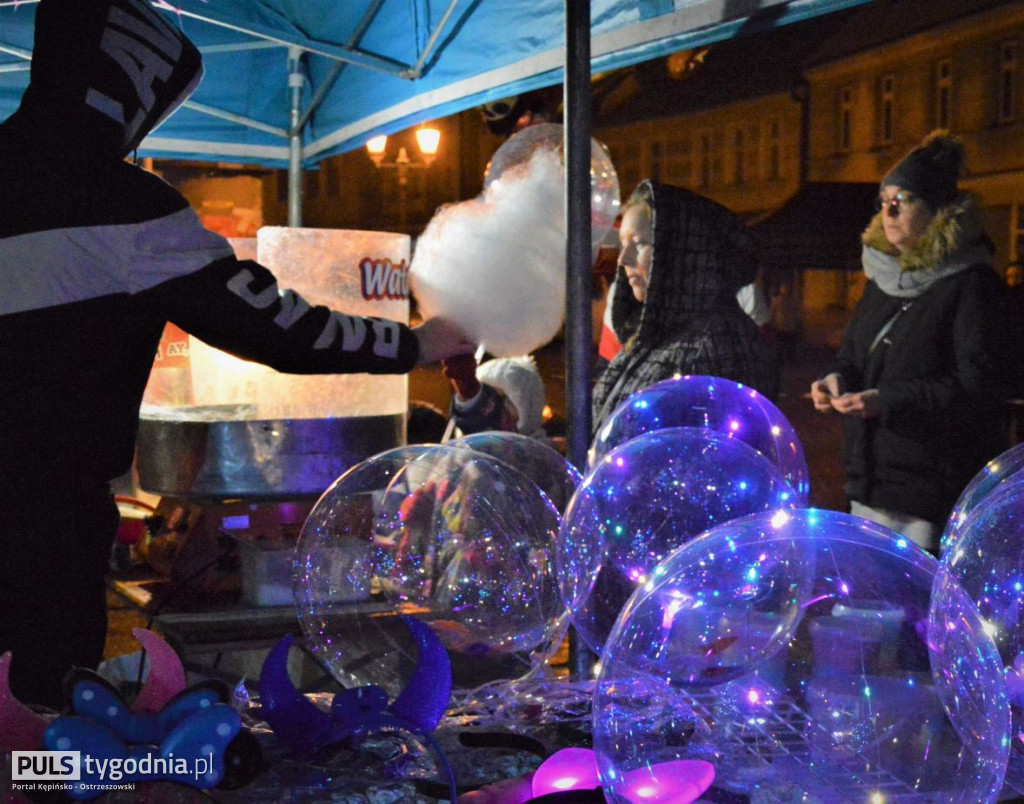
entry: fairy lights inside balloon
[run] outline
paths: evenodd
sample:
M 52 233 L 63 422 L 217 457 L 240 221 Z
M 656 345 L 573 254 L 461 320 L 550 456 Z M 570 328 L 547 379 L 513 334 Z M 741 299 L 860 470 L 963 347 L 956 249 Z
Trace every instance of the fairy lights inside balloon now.
M 727 794 L 754 796 L 759 791 L 792 788 L 817 801 L 873 800 L 884 779 L 886 794 L 901 800 L 992 800 L 1001 791 L 1010 733 L 1007 679 L 978 610 L 963 591 L 951 585 L 939 611 L 929 606 L 942 571 L 937 561 L 923 551 L 903 549 L 890 531 L 860 518 L 832 511 L 799 509 L 752 514 L 719 524 L 674 550 L 621 611 L 606 641 L 594 699 L 594 746 L 605 796 L 614 801 L 638 801 L 637 792 L 654 784 L 647 769 L 714 756 L 715 784 Z
M 809 491 L 809 475 L 802 447 L 795 431 L 784 415 L 773 403 L 753 389 L 723 378 L 695 375 L 686 375 L 659 382 L 630 396 L 604 422 L 588 453 L 588 463 L 592 467 L 615 447 L 639 435 L 671 427 L 697 427 L 710 429 L 735 438 L 754 448 L 779 468 L 792 486 L 797 504 L 806 503 Z

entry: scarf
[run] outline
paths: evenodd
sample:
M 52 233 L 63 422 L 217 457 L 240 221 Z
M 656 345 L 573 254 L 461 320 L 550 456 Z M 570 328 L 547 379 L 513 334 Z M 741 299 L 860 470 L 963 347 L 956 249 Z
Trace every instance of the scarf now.
M 867 278 L 873 281 L 887 295 L 899 298 L 915 298 L 921 296 L 937 281 L 979 263 L 991 265 L 992 253 L 986 244 L 980 209 L 976 198 L 967 193 L 959 195 L 955 201 L 938 209 L 915 246 L 901 253 L 896 251 L 888 241 L 884 233 L 883 212 L 876 213 L 863 234 L 862 264 Z
M 914 270 L 903 270 L 898 255 L 891 255 L 866 245 L 862 249 L 862 264 L 867 278 L 875 282 L 879 288 L 889 296 L 901 298 L 915 298 L 924 294 L 936 281 L 964 270 L 973 265 L 980 263 L 989 264 L 991 256 L 990 251 L 984 246 L 980 244 L 965 248 L 952 254 L 944 261 L 934 267 Z

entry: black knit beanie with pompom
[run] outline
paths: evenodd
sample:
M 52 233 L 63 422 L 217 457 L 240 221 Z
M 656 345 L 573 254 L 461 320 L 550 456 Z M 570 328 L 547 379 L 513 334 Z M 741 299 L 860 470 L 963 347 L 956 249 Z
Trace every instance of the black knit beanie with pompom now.
M 933 209 L 937 209 L 953 201 L 958 193 L 957 185 L 964 166 L 964 151 L 961 143 L 947 132 L 942 130 L 930 133 L 923 141 L 888 172 L 881 182 L 881 186 L 898 186 L 918 196 Z

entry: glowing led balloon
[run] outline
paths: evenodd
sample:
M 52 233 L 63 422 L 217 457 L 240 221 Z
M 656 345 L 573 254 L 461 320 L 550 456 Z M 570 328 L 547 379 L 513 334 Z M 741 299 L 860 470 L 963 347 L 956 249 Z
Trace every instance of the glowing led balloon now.
M 648 432 L 610 451 L 585 477 L 565 513 L 559 537 L 556 561 L 559 588 L 568 608 L 571 621 L 584 641 L 599 655 L 613 622 L 632 592 L 648 581 L 655 566 L 682 544 L 715 525 L 750 513 L 794 507 L 794 492 L 775 465 L 744 443 L 711 430 L 681 427 Z
M 779 468 L 794 489 L 798 505 L 806 504 L 809 492 L 809 473 L 803 449 L 795 430 L 782 412 L 769 400 L 754 389 L 733 381 L 711 376 L 689 375 L 661 381 L 632 395 L 620 404 L 607 419 L 596 436 L 588 457 L 589 465 L 593 466 L 609 451 L 620 444 L 641 434 L 668 427 L 705 427 L 743 442 L 758 451 Z
M 958 595 L 962 588 L 978 607 L 987 631 L 995 642 L 1007 680 L 1012 716 L 1012 738 L 1006 781 L 1019 792 L 1024 793 L 1024 474 L 1019 473 L 1001 481 L 982 498 L 959 525 L 956 537 L 942 557 L 942 565 L 949 573 L 937 576 L 933 597 L 932 617 L 945 616 L 949 598 Z M 946 660 L 947 664 L 957 659 L 955 655 Z M 980 720 L 976 712 L 973 720 Z
M 961 494 L 954 507 L 945 528 L 940 542 L 942 553 L 952 550 L 963 528 L 964 522 L 977 505 L 1004 482 L 1020 474 L 1024 466 L 1024 443 L 1016 445 L 989 462 L 970 482 Z
M 447 442 L 450 446 L 464 446 L 487 454 L 508 464 L 532 480 L 548 497 L 559 512 L 563 512 L 583 477 L 579 470 L 550 445 L 539 440 L 517 433 L 497 431 L 487 431 L 469 435 Z
M 619 212 L 620 200 L 619 182 L 607 148 L 604 144 L 591 139 L 591 239 L 595 257 L 600 244 L 612 227 Z M 495 153 L 486 171 L 484 186 L 486 191 L 510 169 L 527 164 L 538 150 L 549 150 L 563 154 L 564 127 L 558 124 L 543 123 L 527 127 L 508 139 Z
M 594 699 L 594 744 L 602 786 L 610 803 L 636 802 L 629 788 L 649 768 L 676 761 L 703 760 L 715 766 L 715 787 L 756 801 L 877 802 L 992 802 L 1000 792 L 1007 755 L 1009 722 L 1006 688 L 996 650 L 976 607 L 962 590 L 952 585 L 940 620 L 929 622 L 929 597 L 940 568 L 935 559 L 905 539 L 876 524 L 839 512 L 802 509 L 753 515 L 729 521 L 686 543 L 652 571 L 650 580 L 629 599 L 607 640 Z
M 379 685 L 393 698 L 407 685 L 405 675 L 415 666 L 416 649 L 398 615 L 411 615 L 429 624 L 450 653 L 455 687 L 468 687 L 502 678 L 519 678 L 545 657 L 533 652 L 550 649 L 562 612 L 554 576 L 553 553 L 560 518 L 552 503 L 529 479 L 510 466 L 483 453 L 462 447 L 422 445 L 383 452 L 345 472 L 317 502 L 305 523 L 297 545 L 294 586 L 299 621 L 314 653 L 345 686 Z

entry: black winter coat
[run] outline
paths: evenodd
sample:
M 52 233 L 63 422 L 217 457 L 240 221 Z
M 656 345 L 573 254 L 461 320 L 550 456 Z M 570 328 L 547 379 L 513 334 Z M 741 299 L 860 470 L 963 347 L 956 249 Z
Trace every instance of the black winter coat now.
M 984 464 L 1006 448 L 1006 431 L 1002 409 L 1004 367 L 1000 316 L 1002 290 L 997 276 L 989 264 L 979 263 L 935 281 L 922 295 L 908 299 L 889 295 L 871 280 L 847 328 L 834 370 L 844 377 L 847 392 L 878 388 L 883 413 L 869 420 L 850 415 L 844 418 L 843 459 L 847 477 L 846 496 L 867 506 L 913 515 L 942 526 L 963 489 Z M 873 349 L 872 345 L 886 323 L 896 316 L 895 321 Z

